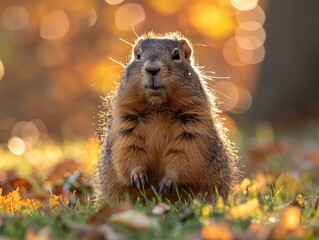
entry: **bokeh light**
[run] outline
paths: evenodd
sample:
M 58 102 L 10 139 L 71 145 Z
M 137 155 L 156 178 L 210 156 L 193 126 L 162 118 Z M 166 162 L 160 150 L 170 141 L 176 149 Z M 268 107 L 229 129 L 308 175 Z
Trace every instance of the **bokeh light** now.
M 6 8 L 3 14 L 2 19 L 3 25 L 10 30 L 15 31 L 20 30 L 27 26 L 27 25 L 29 21 L 29 15 L 27 11 L 24 7 L 20 6 L 10 6 Z
M 89 8 L 88 19 L 88 27 L 92 27 L 96 22 L 97 20 L 97 14 L 96 10 L 92 7 Z
M 257 6 L 258 2 L 258 0 L 230 0 L 231 4 L 237 9 L 241 11 L 248 11 L 255 8 Z
M 220 107 L 222 111 L 231 111 L 237 104 L 239 99 L 239 95 L 238 90 L 235 84 L 229 81 L 224 80 L 220 80 L 214 85 L 214 89 L 218 97 L 220 102 L 222 103 Z
M 280 221 L 281 221 L 282 228 L 286 230 L 293 230 L 297 228 L 300 224 L 302 213 L 297 207 L 289 207 L 283 211 Z
M 27 141 L 32 144 L 34 144 L 38 142 L 40 135 L 40 133 L 36 125 L 32 122 L 27 122 L 23 127 L 21 131 L 21 137 L 22 139 Z
M 200 3 L 195 5 L 190 5 L 188 13 L 191 22 L 194 27 L 203 34 L 207 35 L 211 37 L 216 40 L 225 38 L 230 36 L 233 32 L 236 26 L 234 19 L 230 16 L 225 13 L 222 9 L 218 7 L 208 3 Z
M 19 132 L 10 133 L 16 123 L 28 119 L 39 118 L 49 130 L 41 130 L 38 124 L 32 121 L 38 129 L 39 141 L 47 134 L 57 137 L 64 135 L 81 136 L 91 136 L 95 129 L 91 124 L 99 109 L 100 95 L 105 95 L 117 85 L 123 73 L 123 66 L 110 60 L 110 57 L 124 64 L 130 61 L 131 46 L 138 35 L 153 30 L 160 34 L 170 31 L 179 31 L 192 41 L 197 65 L 204 66 L 203 71 L 208 73 L 213 70 L 216 76 L 230 76 L 233 81 L 226 81 L 226 88 L 223 81 L 208 81 L 209 88 L 216 89 L 216 94 L 223 103 L 222 107 L 231 117 L 238 118 L 232 115 L 245 113 L 251 104 L 251 93 L 256 85 L 257 66 L 265 57 L 264 43 L 266 36 L 263 26 L 266 17 L 262 7 L 266 6 L 264 2 L 253 1 L 225 0 L 202 1 L 182 0 L 143 0 L 134 3 L 122 0 L 113 0 L 81 2 L 65 2 L 59 0 L 54 4 L 50 1 L 43 1 L 36 4 L 0 2 L 0 19 L 3 29 L 0 68 L 0 80 L 6 78 L 6 82 L 0 90 L 0 106 L 6 114 L 5 119 L 12 119 L 11 125 L 0 125 L 0 141 L 6 145 L 9 138 L 15 136 L 23 139 L 27 153 L 34 143 Z M 9 89 L 13 89 L 18 97 L 13 98 L 13 93 Z M 80 127 L 86 124 L 91 126 L 87 128 Z M 15 103 L 14 107 L 7 103 Z
M 44 17 L 41 23 L 40 30 L 40 34 L 42 38 L 50 40 L 56 40 L 63 37 L 68 33 L 70 25 L 69 23 L 69 19 L 65 12 L 60 10 L 53 10 Z
M 253 59 L 253 54 L 254 54 L 253 50 L 248 50 L 243 48 L 239 46 L 237 46 L 237 51 L 238 57 L 242 63 L 246 64 L 250 64 Z
M 122 6 L 116 11 L 115 16 L 115 23 L 117 28 L 121 30 L 127 31 L 131 31 L 133 26 L 134 27 L 135 27 L 142 23 L 145 19 L 145 13 L 143 8 L 140 4 L 136 4 L 132 3 L 133 4 L 126 4 Z
M 116 5 L 121 3 L 125 0 L 105 0 L 105 2 L 111 5 Z
M 265 56 L 265 50 L 264 46 L 262 46 L 259 48 L 254 50 L 253 52 L 253 56 L 249 63 L 250 64 L 256 64 L 260 63 L 264 60 Z
M 252 96 L 250 92 L 246 89 L 241 87 L 238 87 L 237 89 L 239 97 L 236 105 L 231 111 L 232 113 L 241 114 L 246 113 L 244 112 L 248 111 L 252 104 Z
M 254 31 L 248 31 L 241 28 L 237 28 L 235 38 L 239 46 L 244 49 L 250 50 L 254 50 L 259 48 L 262 46 L 263 46 L 266 36 L 266 34 L 263 28 L 260 28 Z
M 245 64 L 239 57 L 238 48 L 238 47 L 237 43 L 234 37 L 232 38 L 231 38 L 224 44 L 223 51 L 223 55 L 226 62 L 232 66 L 237 66 L 235 67 L 242 66 Z
M 238 24 L 241 28 L 249 31 L 253 31 L 257 30 L 262 27 L 265 21 L 265 14 L 262 8 L 258 5 L 255 8 L 249 11 L 237 11 L 236 16 L 236 20 Z
M 8 141 L 7 145 L 9 149 L 13 154 L 18 155 L 22 155 L 24 153 L 25 149 L 26 148 L 25 143 L 21 138 L 14 136 L 8 140 Z
M 265 54 L 265 50 L 263 46 L 255 50 L 250 50 L 244 49 L 239 46 L 238 45 L 237 50 L 238 56 L 241 61 L 246 64 L 257 64 L 263 61 Z
M 3 78 L 4 74 L 4 67 L 2 62 L 0 58 L 0 80 Z

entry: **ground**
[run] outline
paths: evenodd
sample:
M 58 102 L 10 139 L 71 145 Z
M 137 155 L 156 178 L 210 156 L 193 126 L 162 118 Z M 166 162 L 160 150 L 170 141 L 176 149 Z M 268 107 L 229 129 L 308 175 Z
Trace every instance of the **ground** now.
M 0 150 L 0 239 L 65 239 L 258 239 L 316 239 L 319 234 L 319 182 L 318 175 L 319 161 L 318 140 L 317 136 L 299 138 L 295 137 L 270 138 L 264 137 L 262 142 L 258 130 L 255 138 L 238 142 L 244 171 L 243 178 L 235 187 L 233 192 L 225 202 L 219 196 L 209 203 L 203 196 L 193 196 L 189 202 L 179 201 L 175 203 L 169 202 L 165 198 L 144 199 L 141 194 L 141 200 L 133 204 L 122 202 L 111 205 L 100 203 L 96 206 L 92 202 L 90 176 L 99 152 L 99 144 L 97 140 L 70 140 L 57 143 L 48 139 L 29 147 L 20 155 L 16 155 L 3 144 Z

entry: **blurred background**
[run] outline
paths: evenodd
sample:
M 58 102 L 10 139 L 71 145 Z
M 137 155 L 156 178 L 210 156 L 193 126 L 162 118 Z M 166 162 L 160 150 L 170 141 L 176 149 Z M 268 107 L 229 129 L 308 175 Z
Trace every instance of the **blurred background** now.
M 200 1 L 190 0 L 84 0 L 80 1 L 50 0 L 43 1 L 39 0 L 20 1 L 16 0 L 1 0 L 0 5 L 0 144 L 1 148 L 10 150 L 13 154 L 20 155 L 38 143 L 46 139 L 62 140 L 75 138 L 86 139 L 94 138 L 101 97 L 111 90 L 120 78 L 123 68 L 109 58 L 124 63 L 128 63 L 131 47 L 125 41 L 133 43 L 137 36 L 152 30 L 158 33 L 173 31 L 179 31 L 191 40 L 194 45 L 196 63 L 202 66 L 213 79 L 209 84 L 220 100 L 226 125 L 230 130 L 230 135 L 241 148 L 246 135 L 272 143 L 278 134 L 308 135 L 311 139 L 310 152 L 319 155 L 316 151 L 319 133 L 319 16 L 317 12 L 319 8 L 319 1 L 315 0 L 304 1 L 292 0 L 204 0 Z M 282 145 L 268 148 L 267 144 L 257 151 L 252 145 L 248 153 L 256 159 L 263 158 L 263 151 L 282 151 Z

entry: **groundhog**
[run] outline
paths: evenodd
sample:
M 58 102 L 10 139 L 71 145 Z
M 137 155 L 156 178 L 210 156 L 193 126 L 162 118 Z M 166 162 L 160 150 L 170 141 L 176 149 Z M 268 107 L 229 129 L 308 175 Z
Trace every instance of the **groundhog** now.
M 157 194 L 174 202 L 179 198 L 186 199 L 199 193 L 211 199 L 217 193 L 225 199 L 228 195 L 239 175 L 236 150 L 228 138 L 224 127 L 218 116 L 219 111 L 216 106 L 213 93 L 209 90 L 206 84 L 206 79 L 200 68 L 194 64 L 193 51 L 190 41 L 176 33 L 157 35 L 152 33 L 140 37 L 133 46 L 131 62 L 124 68 L 124 73 L 120 83 L 112 98 L 105 125 L 105 135 L 101 152 L 101 156 L 96 168 L 93 187 L 96 200 L 104 199 L 108 201 L 129 199 L 134 202 L 137 198 L 151 197 Z

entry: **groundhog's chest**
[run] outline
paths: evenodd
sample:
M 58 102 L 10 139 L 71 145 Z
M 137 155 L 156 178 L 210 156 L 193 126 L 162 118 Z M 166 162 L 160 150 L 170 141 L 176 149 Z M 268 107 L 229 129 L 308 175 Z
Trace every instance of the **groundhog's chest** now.
M 173 122 L 171 114 L 166 113 L 155 113 L 146 117 L 144 122 L 140 124 L 138 130 L 144 138 L 145 142 L 145 149 L 149 156 L 153 161 L 157 162 L 161 161 L 170 142 L 172 142 L 176 136 L 176 132 L 178 132 L 179 126 Z

